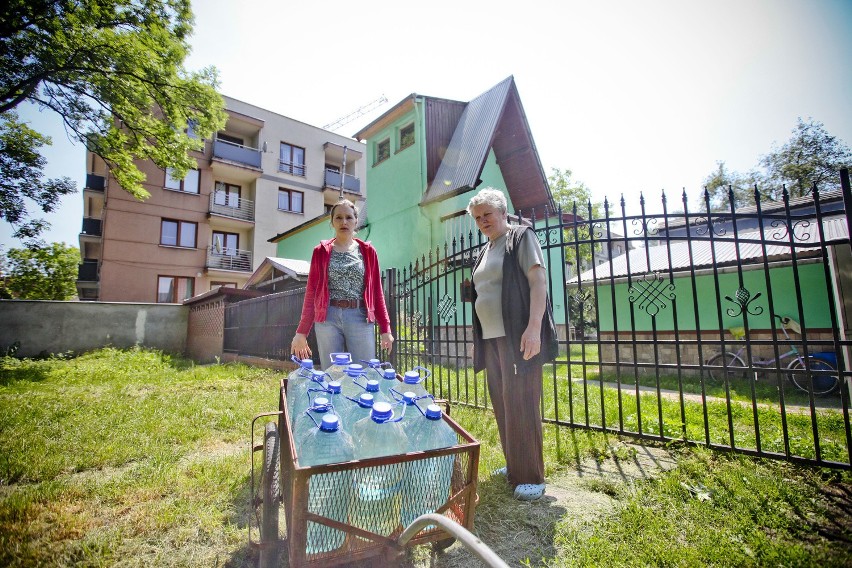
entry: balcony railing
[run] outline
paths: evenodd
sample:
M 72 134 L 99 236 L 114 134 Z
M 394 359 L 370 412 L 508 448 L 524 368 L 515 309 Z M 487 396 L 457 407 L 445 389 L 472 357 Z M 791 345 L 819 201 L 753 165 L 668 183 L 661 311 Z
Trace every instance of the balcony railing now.
M 81 234 L 100 237 L 102 235 L 101 228 L 102 226 L 101 219 L 87 217 L 83 218 Z
M 280 160 L 278 170 L 281 172 L 287 173 L 298 176 L 306 177 L 306 166 L 300 163 L 296 163 Z
M 99 280 L 98 273 L 98 261 L 86 259 L 82 263 L 78 265 L 78 280 L 88 282 L 96 282 Z
M 344 174 L 343 179 L 343 187 L 345 191 L 356 193 L 360 193 L 360 179 L 354 176 Z M 325 169 L 325 187 L 340 188 L 341 173 L 335 170 Z
M 104 176 L 97 175 L 93 174 L 86 174 L 86 189 L 94 190 L 103 191 L 105 187 L 105 180 Z
M 254 221 L 254 203 L 252 200 L 244 199 L 229 195 L 224 192 L 215 192 L 210 195 L 209 213 L 215 214 L 231 218 L 248 221 Z
M 249 272 L 252 270 L 252 251 L 224 248 L 219 252 L 215 246 L 209 246 L 207 252 L 206 267 L 210 269 L 227 270 Z
M 222 159 L 259 169 L 261 168 L 261 151 L 256 149 L 218 139 L 214 141 L 213 150 L 213 154 L 214 158 Z

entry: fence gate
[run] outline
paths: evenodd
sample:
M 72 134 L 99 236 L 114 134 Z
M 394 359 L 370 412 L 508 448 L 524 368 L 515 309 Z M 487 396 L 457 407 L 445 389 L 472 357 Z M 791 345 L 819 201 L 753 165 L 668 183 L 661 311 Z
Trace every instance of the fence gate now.
M 697 212 L 688 209 L 685 194 L 676 211 L 669 211 L 665 195 L 653 214 L 642 199 L 637 213 L 628 213 L 624 200 L 616 207 L 606 201 L 598 211 L 590 207 L 527 220 L 535 231 L 547 261 L 549 291 L 560 333 L 560 356 L 545 367 L 542 412 L 546 422 L 662 441 L 682 441 L 754 455 L 849 469 L 852 444 L 849 415 L 850 343 L 847 335 L 852 327 L 852 256 L 849 225 L 852 200 L 847 173 L 841 191 L 792 199 L 785 194 L 771 202 L 756 192 L 751 204 L 736 204 L 732 191 L 723 211 L 714 211 L 707 196 Z M 385 272 L 386 289 L 396 340 L 392 362 L 398 370 L 421 366 L 432 369 L 430 391 L 454 403 L 489 408 L 484 373 L 473 373 L 470 288 L 471 268 L 482 241 L 478 234 L 461 235 L 407 266 Z

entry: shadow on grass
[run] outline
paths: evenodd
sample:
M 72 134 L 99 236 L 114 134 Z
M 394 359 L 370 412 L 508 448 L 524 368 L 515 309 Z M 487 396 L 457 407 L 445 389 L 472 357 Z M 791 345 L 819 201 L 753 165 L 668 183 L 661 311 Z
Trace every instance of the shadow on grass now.
M 28 366 L 24 367 L 10 368 L 0 359 L 0 386 L 8 386 L 14 383 L 22 382 L 37 383 L 45 380 L 48 376 L 47 370 L 42 367 L 38 367 Z

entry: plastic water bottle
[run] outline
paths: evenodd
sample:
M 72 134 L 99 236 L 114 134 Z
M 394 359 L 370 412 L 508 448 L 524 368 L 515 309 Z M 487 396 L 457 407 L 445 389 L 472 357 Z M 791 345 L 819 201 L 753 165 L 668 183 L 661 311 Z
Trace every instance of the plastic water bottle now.
M 401 510 L 401 518 L 403 526 L 408 526 L 420 515 L 434 512 L 449 499 L 454 461 L 454 454 L 408 462 L 410 466 L 406 473 Z M 417 412 L 420 420 L 411 420 L 408 431 L 409 451 L 425 451 L 455 446 L 459 441 L 453 429 L 442 418 L 441 408 L 435 404 L 429 404 L 426 408 L 424 416 Z
M 378 359 L 374 358 L 367 360 L 362 360 L 360 361 L 366 365 L 365 369 L 368 379 L 382 379 L 382 368 L 380 367 L 384 364 Z
M 306 436 L 302 445 L 302 452 L 298 459 L 300 466 L 306 467 L 350 461 L 354 456 L 354 448 L 351 437 L 340 428 L 339 418 L 335 414 L 327 413 L 323 415 L 319 426 L 312 429 Z M 313 475 L 310 479 L 308 510 L 316 514 L 344 523 L 348 521 L 348 509 L 351 498 L 352 484 L 352 470 L 344 470 L 334 473 Z M 345 532 L 309 520 L 307 524 L 306 553 L 311 554 L 325 552 L 337 549 L 343 544 L 346 536 Z
M 404 474 L 408 467 L 408 463 L 393 463 L 384 465 L 359 469 L 354 472 L 354 487 L 350 509 L 350 524 L 376 534 L 388 536 L 399 526 Z M 375 402 L 369 416 L 354 423 L 352 436 L 355 444 L 355 458 L 359 460 L 383 456 L 404 454 L 408 446 L 407 438 L 397 418 L 394 418 L 392 406 L 386 402 Z
M 433 402 L 433 397 L 425 388 L 423 384 L 425 378 L 427 378 L 432 374 L 429 370 L 422 367 L 417 367 L 406 372 L 403 377 L 403 384 L 401 387 L 405 391 L 410 391 L 415 393 L 417 400 L 417 404 L 423 409 Z M 426 377 L 421 377 L 417 369 L 422 370 L 426 373 Z M 395 389 L 399 392 L 400 388 Z
M 302 388 L 301 386 L 306 381 L 310 380 L 314 362 L 310 359 L 299 359 L 294 356 L 290 358 L 295 362 L 299 364 L 299 367 L 289 373 L 288 378 L 286 392 L 288 403 L 288 408 L 292 419 L 292 404 L 297 392 Z
M 330 356 L 332 364 L 324 370 L 332 377 L 332 380 L 342 380 L 348 366 L 352 363 L 351 354 L 347 353 L 331 353 Z
M 341 375 L 340 379 L 343 394 L 351 398 L 357 398 L 364 389 L 364 385 L 366 380 L 365 376 L 365 372 L 362 365 L 354 363 L 349 365 Z
M 402 410 L 402 416 L 400 422 L 409 440 L 409 444 L 408 451 L 417 451 L 421 448 L 412 447 L 410 433 L 414 432 L 420 421 L 425 419 L 417 404 L 416 394 L 411 391 L 407 391 L 402 394 L 402 399 L 400 403 Z
M 326 389 L 324 381 L 329 378 L 327 374 L 322 371 L 313 369 L 309 372 L 306 377 L 301 377 L 301 380 L 295 383 L 288 382 L 287 395 L 288 411 L 291 421 L 291 428 L 295 426 L 296 416 L 305 409 L 311 406 L 312 392 Z M 291 391 L 291 384 L 293 387 Z
M 364 392 L 368 393 L 372 395 L 374 404 L 377 402 L 387 402 L 393 406 L 396 402 L 393 398 L 390 398 L 381 392 L 379 380 L 371 379 L 366 381 Z
M 296 451 L 297 457 L 301 455 L 302 444 L 306 436 L 311 430 L 319 425 L 322 419 L 322 415 L 329 411 L 331 408 L 328 398 L 319 396 L 313 399 L 312 405 L 301 412 L 297 411 L 292 429 L 294 443 Z
M 395 400 L 395 396 L 393 393 L 400 384 L 396 377 L 396 371 L 392 368 L 385 368 L 382 372 L 382 379 L 380 382 L 380 390 L 390 400 Z

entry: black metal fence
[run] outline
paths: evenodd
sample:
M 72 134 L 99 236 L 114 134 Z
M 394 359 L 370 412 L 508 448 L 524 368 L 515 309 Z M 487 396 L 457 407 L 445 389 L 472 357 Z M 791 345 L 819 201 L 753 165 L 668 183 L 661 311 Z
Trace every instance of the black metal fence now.
M 623 199 L 617 209 L 606 203 L 598 214 L 590 207 L 530 220 L 548 261 L 549 288 L 561 334 L 561 354 L 554 363 L 546 366 L 542 414 L 546 422 L 662 441 L 683 441 L 760 456 L 849 468 L 852 449 L 849 415 L 849 341 L 846 335 L 852 313 L 852 255 L 849 236 L 850 194 L 846 177 L 844 191 L 769 202 L 756 193 L 753 205 L 711 211 L 709 199 L 698 213 L 689 211 L 685 195 L 678 212 L 669 212 L 664 194 L 657 213 L 648 213 L 644 199 L 637 214 L 628 214 Z M 387 280 L 396 338 L 393 365 L 404 370 L 418 365 L 432 369 L 429 390 L 453 403 L 488 408 L 484 373 L 472 372 L 471 306 L 468 293 L 471 265 L 483 241 L 470 231 L 401 269 L 388 271 Z M 586 262 L 585 269 L 573 270 L 562 261 Z

